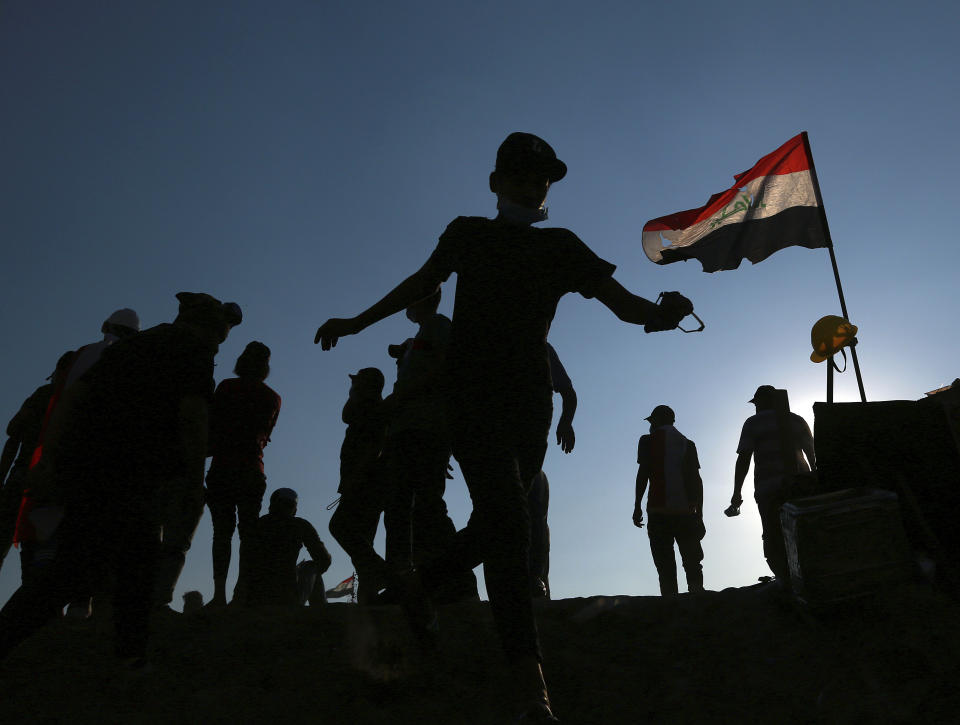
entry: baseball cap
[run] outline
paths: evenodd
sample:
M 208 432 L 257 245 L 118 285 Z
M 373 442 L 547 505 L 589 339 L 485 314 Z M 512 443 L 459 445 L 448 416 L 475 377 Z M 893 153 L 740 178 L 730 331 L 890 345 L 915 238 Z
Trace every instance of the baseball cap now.
M 663 405 L 658 405 L 653 410 L 649 416 L 644 419 L 652 422 L 656 420 L 661 420 L 673 423 L 675 420 L 675 413 L 669 406 Z
M 774 393 L 776 389 L 771 385 L 762 385 L 757 388 L 753 397 L 747 402 L 756 403 L 758 399 L 762 399 L 768 397 Z
M 377 368 L 369 367 L 358 370 L 356 374 L 349 374 L 350 379 L 355 382 L 371 384 L 382 390 L 385 383 L 385 379 L 383 373 Z
M 496 164 L 496 170 L 509 170 L 518 166 L 537 169 L 546 172 L 548 178 L 551 183 L 561 180 L 567 174 L 567 166 L 557 158 L 556 154 L 547 142 L 535 135 L 522 132 L 513 132 L 503 141 L 497 151 Z
M 141 328 L 139 318 L 136 312 L 129 308 L 123 308 L 115 311 L 105 320 L 105 324 L 115 325 L 132 329 L 139 332 Z

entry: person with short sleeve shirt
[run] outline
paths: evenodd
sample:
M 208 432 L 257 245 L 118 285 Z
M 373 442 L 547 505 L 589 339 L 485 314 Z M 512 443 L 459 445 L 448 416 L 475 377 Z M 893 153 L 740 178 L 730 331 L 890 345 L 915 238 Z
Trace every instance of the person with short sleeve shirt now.
M 209 607 L 221 607 L 226 605 L 226 583 L 232 552 L 233 531 L 238 531 L 241 542 L 258 519 L 266 486 L 262 452 L 269 442 L 281 408 L 281 397 L 264 382 L 269 375 L 271 350 L 263 342 L 251 341 L 238 358 L 234 370 L 236 377 L 222 380 L 215 390 L 212 404 L 209 452 L 212 458 L 206 481 L 205 502 L 210 511 L 213 528 L 212 558 L 215 589 Z
M 769 385 L 760 385 L 751 401 L 756 407 L 756 414 L 745 420 L 738 445 L 733 495 L 726 515 L 736 515 L 742 502 L 741 490 L 753 459 L 754 469 L 754 496 L 758 506 L 763 530 L 763 549 L 768 565 L 782 587 L 789 585 L 789 571 L 779 514 L 788 494 L 788 483 L 793 474 L 816 470 L 814 443 L 809 427 L 803 418 L 789 411 L 785 390 L 779 390 Z
M 340 453 L 340 480 L 338 491 L 341 495 L 337 507 L 328 524 L 329 532 L 350 557 L 358 578 L 357 603 L 364 605 L 373 603 L 379 590 L 386 586 L 386 565 L 383 558 L 374 550 L 374 541 L 381 514 L 385 508 L 388 497 L 386 490 L 385 461 L 382 455 L 386 436 L 386 418 L 382 393 L 385 381 L 382 371 L 377 368 L 363 368 L 350 375 L 351 384 L 348 399 L 343 408 L 341 418 L 347 425 Z
M 647 492 L 647 528 L 651 552 L 658 574 L 661 596 L 672 596 L 678 594 L 678 586 L 674 542 L 679 550 L 689 593 L 703 592 L 702 562 L 704 555 L 701 543 L 706 533 L 702 517 L 703 488 L 696 445 L 675 428 L 675 412 L 667 405 L 658 405 L 646 419 L 650 425 L 650 432 L 639 439 L 637 455 L 638 468 L 633 522 L 638 527 L 643 527 L 642 498 Z
M 322 575 L 331 565 L 331 557 L 312 524 L 305 519 L 297 517 L 298 495 L 293 489 L 279 488 L 271 495 L 267 514 L 261 517 L 240 544 L 240 574 L 234 599 L 240 604 L 301 606 L 300 594 L 302 579 L 312 580 L 306 598 L 312 606 L 326 602 Z M 311 559 L 298 565 L 299 552 L 305 548 Z
M 41 500 L 55 490 L 64 503 L 64 515 L 57 532 L 58 548 L 47 575 L 21 587 L 0 611 L 0 659 L 45 622 L 77 592 L 92 584 L 97 587 L 112 579 L 113 607 L 117 654 L 133 669 L 145 665 L 149 613 L 153 603 L 154 585 L 160 542 L 161 511 L 172 497 L 188 497 L 200 502 L 207 443 L 207 408 L 213 389 L 214 356 L 232 327 L 241 322 L 240 308 L 234 303 L 223 303 L 207 294 L 179 292 L 179 313 L 173 324 L 162 324 L 111 345 L 82 377 L 66 391 L 46 430 L 43 463 L 31 471 L 30 484 Z M 174 479 L 184 482 L 175 492 L 162 484 Z
M 549 187 L 565 176 L 566 166 L 544 140 L 530 133 L 511 133 L 500 146 L 489 186 L 499 201 L 497 218 L 459 217 L 450 223 L 425 265 L 371 307 L 354 318 L 332 318 L 319 327 L 314 341 L 329 350 L 341 336 L 351 335 L 429 295 L 455 272 L 457 280 L 450 340 L 444 369 L 445 401 L 452 447 L 472 497 L 473 513 L 444 556 L 406 576 L 404 606 L 414 630 L 425 637 L 436 631 L 437 618 L 423 592 L 431 582 L 483 563 L 494 621 L 511 667 L 524 722 L 555 722 L 540 665 L 541 656 L 530 594 L 528 557 L 530 528 L 525 488 L 541 468 L 552 414 L 551 387 L 545 340 L 560 297 L 572 291 L 600 301 L 622 320 L 635 324 L 661 323 L 663 330 L 672 325 L 675 310 L 628 293 L 613 277 L 614 268 L 567 229 L 532 227 L 546 218 L 544 204 Z

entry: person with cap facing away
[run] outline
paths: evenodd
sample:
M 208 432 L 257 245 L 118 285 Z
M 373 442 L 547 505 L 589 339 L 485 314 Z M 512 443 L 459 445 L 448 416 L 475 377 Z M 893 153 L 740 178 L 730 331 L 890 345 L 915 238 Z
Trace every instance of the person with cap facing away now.
M 64 384 L 68 387 L 78 380 L 90 367 L 98 361 L 104 349 L 118 341 L 140 332 L 140 321 L 136 312 L 128 308 L 123 308 L 113 312 L 102 324 L 101 331 L 104 336 L 102 340 L 83 346 L 76 351 L 75 357 Z
M 763 550 L 767 563 L 781 586 L 789 588 L 789 570 L 779 515 L 780 509 L 787 498 L 789 481 L 796 474 L 816 469 L 814 442 L 808 425 L 802 417 L 789 411 L 786 391 L 769 385 L 760 385 L 750 401 L 756 406 L 756 414 L 748 418 L 743 425 L 737 451 L 738 456 L 735 467 L 734 489 L 730 507 L 724 512 L 729 516 L 737 516 L 742 500 L 741 490 L 753 459 L 754 469 L 754 496 L 758 506 L 762 525 Z
M 674 328 L 677 306 L 673 301 L 657 304 L 629 292 L 613 278 L 614 266 L 599 257 L 568 229 L 533 227 L 547 218 L 545 203 L 550 186 L 564 178 L 568 169 L 545 140 L 531 133 L 513 132 L 500 145 L 488 184 L 497 199 L 497 218 L 458 217 L 447 226 L 430 258 L 382 299 L 354 318 L 330 318 L 316 331 L 315 342 L 330 350 L 340 337 L 354 334 L 427 296 L 455 272 L 457 279 L 450 339 L 444 365 L 445 403 L 452 448 L 474 503 L 471 518 L 442 556 L 410 571 L 402 580 L 404 610 L 412 627 L 423 642 L 435 639 L 439 621 L 426 593 L 436 583 L 482 563 L 494 622 L 509 663 L 521 722 L 555 722 L 544 678 L 529 581 L 530 526 L 525 489 L 542 467 L 553 412 L 546 338 L 560 298 L 569 291 L 599 300 L 622 321 L 658 329 Z M 676 301 L 685 308 L 691 303 L 678 294 Z
M 159 546 L 160 511 L 173 496 L 201 500 L 207 441 L 208 404 L 213 391 L 214 356 L 232 327 L 242 322 L 240 308 L 234 303 L 223 303 L 206 293 L 178 293 L 179 311 L 174 323 L 157 325 L 103 351 L 100 360 L 67 390 L 48 427 L 43 462 L 30 472 L 30 484 L 43 496 L 61 496 L 65 512 L 57 533 L 59 547 L 43 577 L 19 588 L 0 612 L 0 659 L 47 621 L 52 611 L 68 602 L 72 594 L 88 586 L 95 592 L 111 578 L 117 654 L 132 668 L 142 667 L 146 661 L 149 617 Z M 173 480 L 180 482 L 176 488 L 166 484 Z
M 205 498 L 213 524 L 212 556 L 215 591 L 209 607 L 226 606 L 226 581 L 230 564 L 233 532 L 239 530 L 240 542 L 257 523 L 266 486 L 262 452 L 270 440 L 281 406 L 281 397 L 264 382 L 269 374 L 270 349 L 262 342 L 254 341 L 248 344 L 237 360 L 234 369 L 235 377 L 221 381 L 215 391 L 211 410 L 209 452 L 213 459 L 207 476 Z
M 382 395 L 385 379 L 380 369 L 369 367 L 349 375 L 351 382 L 348 398 L 342 412 L 342 420 L 347 426 L 340 453 L 340 483 L 337 490 L 341 495 L 337 508 L 329 522 L 330 533 L 350 557 L 358 577 L 358 603 L 364 605 L 373 603 L 378 592 L 387 586 L 387 569 L 385 561 L 374 549 L 373 544 L 380 518 L 387 502 L 385 474 L 386 462 L 382 455 L 386 437 L 387 419 Z
M 633 523 L 638 527 L 643 527 L 642 499 L 647 490 L 647 527 L 651 552 L 658 573 L 661 596 L 671 596 L 679 593 L 674 547 L 676 541 L 686 577 L 688 593 L 703 592 L 702 560 L 704 555 L 701 543 L 706 533 L 703 521 L 703 488 L 696 446 L 675 428 L 675 412 L 667 405 L 657 405 L 647 419 L 650 433 L 639 438 L 637 455 L 638 467 Z
M 298 504 L 298 492 L 289 488 L 278 488 L 270 496 L 268 513 L 260 517 L 252 531 L 240 544 L 240 574 L 234 599 L 238 603 L 246 605 L 302 605 L 308 601 L 313 607 L 326 602 L 322 574 L 330 567 L 331 557 L 313 525 L 305 519 L 296 516 Z M 304 547 L 312 559 L 298 563 L 299 553 Z

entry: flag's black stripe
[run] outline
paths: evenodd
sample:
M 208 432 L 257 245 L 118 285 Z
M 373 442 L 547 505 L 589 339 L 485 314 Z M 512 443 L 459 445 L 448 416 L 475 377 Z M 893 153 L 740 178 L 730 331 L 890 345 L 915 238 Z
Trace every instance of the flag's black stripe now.
M 697 259 L 702 263 L 704 272 L 736 269 L 745 257 L 755 264 L 765 259 L 778 250 L 791 246 L 801 246 L 813 249 L 828 246 L 821 222 L 819 207 L 800 206 L 789 208 L 769 218 L 723 226 L 689 246 L 675 249 L 664 248 L 661 252 L 663 260 L 660 264 Z

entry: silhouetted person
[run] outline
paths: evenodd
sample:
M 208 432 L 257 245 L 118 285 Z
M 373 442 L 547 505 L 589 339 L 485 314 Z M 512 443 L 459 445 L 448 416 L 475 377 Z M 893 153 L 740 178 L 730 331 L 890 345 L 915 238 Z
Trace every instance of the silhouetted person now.
M 436 311 L 442 295 L 439 287 L 432 295 L 409 306 L 406 311 L 407 318 L 419 326 L 417 334 L 400 346 L 390 346 L 390 352 L 397 355 L 397 378 L 392 394 L 384 400 L 389 419 L 388 436 L 384 452 L 389 483 L 384 519 L 386 534 L 386 562 L 393 571 L 408 569 L 414 563 L 435 558 L 451 544 L 456 528 L 448 514 L 444 498 L 447 468 L 450 452 L 441 386 L 441 377 L 450 331 L 451 320 Z M 444 582 L 434 594 L 439 601 L 478 600 L 476 578 L 471 570 Z
M 85 374 L 100 358 L 104 350 L 111 345 L 140 331 L 140 321 L 136 312 L 129 308 L 123 308 L 113 312 L 101 326 L 102 339 L 79 348 L 75 353 L 64 382 L 64 388 L 68 388 Z M 66 612 L 68 616 L 76 618 L 88 618 L 92 613 L 92 600 L 88 593 L 81 591 L 69 605 Z
M 736 515 L 742 502 L 741 490 L 750 466 L 751 456 L 754 463 L 754 494 L 759 510 L 763 532 L 763 549 L 768 565 L 781 585 L 789 586 L 789 570 L 779 515 L 780 509 L 787 498 L 789 481 L 795 473 L 816 470 L 814 442 L 808 425 L 802 417 L 790 412 L 785 390 L 779 390 L 769 385 L 760 385 L 751 401 L 756 407 L 757 413 L 746 420 L 743 426 L 737 450 L 734 489 L 727 515 Z
M 144 661 L 159 539 L 159 513 L 164 482 L 174 479 L 189 481 L 197 497 L 202 486 L 207 438 L 207 406 L 213 390 L 213 361 L 219 345 L 240 318 L 239 307 L 200 293 L 178 293 L 179 313 L 173 324 L 161 324 L 106 348 L 97 364 L 67 390 L 46 432 L 44 458 L 29 478 L 39 498 L 61 498 L 65 514 L 57 532 L 59 543 L 55 558 L 40 578 L 21 587 L 0 611 L 0 659 L 50 617 L 50 611 L 63 606 L 75 591 L 90 581 L 98 584 L 113 574 L 113 608 L 118 654 L 135 667 Z
M 260 518 L 250 534 L 240 545 L 240 576 L 235 597 L 241 604 L 258 605 L 274 604 L 285 605 L 302 605 L 301 592 L 304 582 L 311 582 L 307 599 L 313 607 L 326 601 L 322 575 L 330 566 L 331 557 L 314 528 L 307 520 L 297 517 L 298 495 L 293 489 L 279 488 L 270 497 L 268 513 Z M 297 564 L 301 548 L 305 547 L 312 560 Z
M 661 595 L 670 596 L 679 593 L 674 546 L 675 541 L 686 576 L 688 592 L 703 592 L 702 560 L 704 555 L 701 542 L 706 534 L 702 516 L 703 488 L 696 446 L 674 427 L 675 412 L 667 405 L 657 405 L 648 417 L 650 432 L 640 438 L 638 445 L 636 491 L 633 521 L 637 527 L 643 527 L 642 500 L 649 484 L 647 500 L 647 526 L 651 552 L 658 573 Z
M 226 581 L 230 564 L 233 533 L 238 529 L 241 542 L 259 517 L 266 484 L 263 462 L 263 450 L 268 443 L 281 407 L 281 397 L 264 383 L 269 374 L 270 349 L 260 341 L 249 342 L 237 360 L 233 371 L 237 377 L 223 380 L 216 388 L 211 411 L 210 452 L 212 460 L 206 481 L 206 503 L 210 510 L 213 527 L 212 555 L 215 592 L 209 606 L 224 606 L 226 602 Z
M 530 570 L 532 597 L 550 599 L 549 569 L 550 535 L 548 521 L 549 499 L 549 481 L 542 469 L 532 480 L 527 498 L 531 524 Z M 562 407 L 556 430 L 557 443 L 565 453 L 571 453 L 575 444 L 575 434 L 572 425 L 577 405 L 577 397 L 571 380 L 550 342 L 546 343 L 553 391 L 561 395 Z
M 17 510 L 12 516 L 20 516 L 19 530 L 16 537 L 25 539 L 21 548 L 21 567 L 29 567 L 37 555 L 44 559 L 50 559 L 54 545 L 53 541 L 40 542 L 36 538 L 36 531 L 29 521 L 36 503 L 23 487 L 27 471 L 38 463 L 42 457 L 42 444 L 46 426 L 63 392 L 96 362 L 106 347 L 121 339 L 137 333 L 141 326 L 136 312 L 126 307 L 113 312 L 101 325 L 102 340 L 83 346 L 77 350 L 66 353 L 59 359 L 51 387 L 45 390 L 46 404 L 39 418 L 39 428 L 29 430 L 28 446 L 21 446 L 15 483 L 6 493 L 9 498 L 0 505 L 2 521 L 7 522 L 9 507 L 15 506 Z M 46 511 L 36 513 L 38 517 L 56 520 L 59 515 L 59 502 L 49 501 Z M 89 615 L 89 596 L 79 601 L 84 615 Z M 30 423 L 36 423 L 35 411 L 25 410 L 25 414 Z M 21 499 L 13 502 L 16 487 L 20 489 Z M 32 396 L 28 402 L 35 407 L 38 399 Z M 10 539 L 3 530 L 4 541 Z M 9 524 L 0 523 L 0 529 Z M 0 554 L 0 564 L 3 558 Z
M 0 568 L 13 541 L 27 477 L 32 459 L 54 391 L 61 387 L 74 356 L 74 350 L 61 356 L 53 373 L 47 378 L 50 382 L 37 388 L 23 403 L 15 416 L 9 421 L 6 431 L 8 438 L 0 455 L 0 481 L 4 481 L 0 494 Z M 34 548 L 33 542 L 22 542 L 21 547 L 21 577 L 27 576 Z
M 549 186 L 563 177 L 567 169 L 546 142 L 532 134 L 513 133 L 501 144 L 489 183 L 498 200 L 498 218 L 460 217 L 450 223 L 427 262 L 371 308 L 354 318 L 327 320 L 314 337 L 327 350 L 341 337 L 355 333 L 427 296 L 456 271 L 457 285 L 450 340 L 445 366 L 446 411 L 453 452 L 459 463 L 475 506 L 469 522 L 442 558 L 405 577 L 405 608 L 415 631 L 427 638 L 436 628 L 436 616 L 422 594 L 424 587 L 482 563 L 494 620 L 513 671 L 525 722 L 554 722 L 540 666 L 540 652 L 530 594 L 528 557 L 530 534 L 525 488 L 542 466 L 552 414 L 551 388 L 545 340 L 560 297 L 571 290 L 600 300 L 625 321 L 640 324 L 659 322 L 664 330 L 677 311 L 633 295 L 613 279 L 614 266 L 598 257 L 567 229 L 537 229 L 530 225 L 547 217 L 543 206 Z
M 358 604 L 370 604 L 379 590 L 387 584 L 386 562 L 374 551 L 373 544 L 381 513 L 385 507 L 387 498 L 384 463 L 382 456 L 386 430 L 386 420 L 382 392 L 385 380 L 381 371 L 376 368 L 364 368 L 350 375 L 351 383 L 349 395 L 342 412 L 342 419 L 347 426 L 340 454 L 340 482 L 338 490 L 342 497 L 329 523 L 330 532 L 351 559 L 358 576 Z

